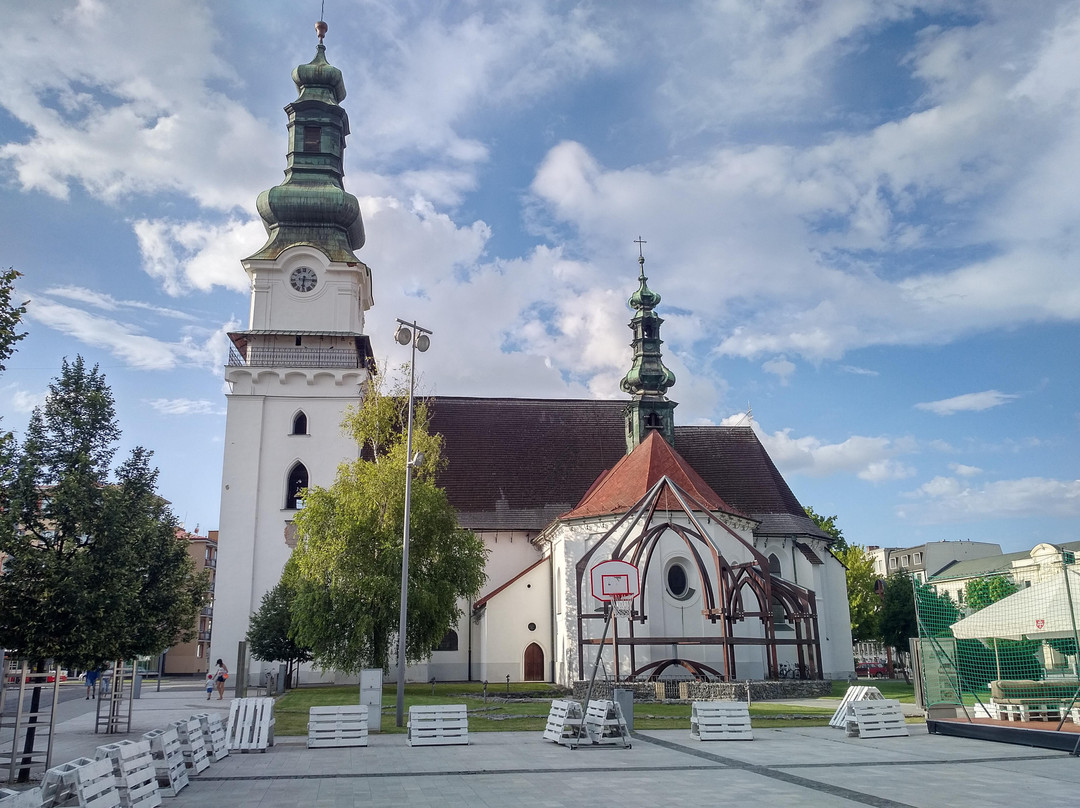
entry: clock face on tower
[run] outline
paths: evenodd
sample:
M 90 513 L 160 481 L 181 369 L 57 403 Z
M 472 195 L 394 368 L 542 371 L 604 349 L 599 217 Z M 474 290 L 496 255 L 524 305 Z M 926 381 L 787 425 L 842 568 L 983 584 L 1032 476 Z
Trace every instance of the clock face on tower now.
M 300 292 L 309 292 L 313 290 L 317 283 L 317 276 L 314 270 L 308 267 L 298 267 L 291 272 L 290 281 L 293 288 Z

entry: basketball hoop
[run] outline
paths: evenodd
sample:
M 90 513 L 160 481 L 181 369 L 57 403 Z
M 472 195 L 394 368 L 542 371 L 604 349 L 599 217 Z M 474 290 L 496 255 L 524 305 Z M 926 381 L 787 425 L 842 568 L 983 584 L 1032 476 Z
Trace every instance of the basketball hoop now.
M 624 598 L 616 598 L 611 601 L 613 616 L 617 618 L 624 618 L 629 619 L 632 615 L 632 608 L 633 596 L 629 596 Z
M 590 584 L 593 597 L 602 601 L 631 600 L 639 591 L 639 572 L 636 566 L 628 562 L 615 559 L 601 562 L 593 567 L 590 571 Z

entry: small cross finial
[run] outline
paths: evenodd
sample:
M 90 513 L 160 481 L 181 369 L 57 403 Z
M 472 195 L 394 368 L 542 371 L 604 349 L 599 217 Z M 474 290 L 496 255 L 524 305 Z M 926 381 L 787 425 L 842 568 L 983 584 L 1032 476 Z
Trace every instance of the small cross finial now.
M 643 251 L 642 246 L 648 241 L 643 240 L 639 235 L 638 239 L 634 240 L 634 243 L 637 243 L 639 246 L 639 258 L 643 258 Z

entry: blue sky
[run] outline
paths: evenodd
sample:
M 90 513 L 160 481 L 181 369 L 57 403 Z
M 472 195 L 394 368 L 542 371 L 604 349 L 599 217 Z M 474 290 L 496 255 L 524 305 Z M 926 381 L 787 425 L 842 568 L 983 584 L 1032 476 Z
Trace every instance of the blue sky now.
M 837 518 L 849 541 L 896 546 L 945 539 L 996 540 L 1008 551 L 1080 538 L 1080 373 L 1075 355 L 1080 335 L 1080 5 L 1076 2 L 632 2 L 425 2 L 329 0 L 327 58 L 344 72 L 352 131 L 346 154 L 346 187 L 360 198 L 369 241 L 359 255 L 373 269 L 375 305 L 366 324 L 379 362 L 392 367 L 408 357 L 391 339 L 395 318 L 415 319 L 435 332 L 421 368 L 423 390 L 435 394 L 614 398 L 630 360 L 627 298 L 636 286 L 637 236 L 644 237 L 650 286 L 663 296 L 665 360 L 677 376 L 678 423 L 734 422 L 752 411 L 754 427 L 801 501 Z M 138 443 L 154 450 L 162 492 L 190 529 L 217 527 L 225 402 L 222 375 L 228 330 L 246 327 L 248 300 L 240 260 L 261 246 L 264 234 L 253 208 L 258 192 L 280 182 L 285 162 L 285 105 L 295 97 L 290 70 L 314 56 L 319 2 L 46 0 L 0 6 L 0 64 L 0 264 L 21 270 L 29 333 L 0 380 L 4 427 L 22 429 L 67 355 L 99 363 L 113 388 L 126 449 Z

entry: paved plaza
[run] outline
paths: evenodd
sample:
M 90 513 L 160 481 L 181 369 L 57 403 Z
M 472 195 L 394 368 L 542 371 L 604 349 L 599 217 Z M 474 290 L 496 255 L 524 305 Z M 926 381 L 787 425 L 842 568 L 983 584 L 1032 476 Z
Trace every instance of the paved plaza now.
M 755 729 L 755 741 L 703 743 L 691 740 L 687 730 L 637 732 L 631 748 L 582 748 L 571 750 L 542 740 L 539 733 L 472 732 L 469 746 L 409 748 L 403 735 L 373 735 L 367 748 L 308 750 L 304 738 L 280 738 L 266 753 L 232 754 L 200 774 L 177 798 L 163 798 L 164 808 L 350 808 L 354 806 L 519 806 L 549 807 L 710 805 L 715 804 L 801 806 L 996 806 L 1075 806 L 1080 804 L 1080 760 L 1064 753 L 996 743 L 928 735 L 924 725 L 912 725 L 910 738 L 858 739 L 832 728 Z M 225 711 L 229 700 L 207 702 L 201 692 L 171 686 L 155 692 L 152 684 L 135 703 L 130 737 L 208 708 Z M 118 738 L 93 734 L 93 713 L 85 712 L 58 723 L 56 764 L 93 752 L 97 745 Z

